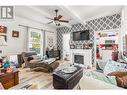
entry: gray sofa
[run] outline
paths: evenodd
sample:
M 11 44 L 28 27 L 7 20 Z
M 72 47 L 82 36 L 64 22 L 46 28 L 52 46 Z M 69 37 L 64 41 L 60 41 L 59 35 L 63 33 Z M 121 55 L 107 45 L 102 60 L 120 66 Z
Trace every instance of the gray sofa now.
M 40 59 L 38 59 L 38 60 L 33 62 L 29 61 L 28 62 L 28 58 L 33 56 L 34 55 L 38 55 L 34 52 L 22 52 L 22 58 L 24 62 L 26 65 L 26 67 L 30 68 L 31 70 L 38 71 L 48 72 L 52 72 L 59 66 L 59 62 L 55 61 L 55 60 L 49 63 L 44 61 Z

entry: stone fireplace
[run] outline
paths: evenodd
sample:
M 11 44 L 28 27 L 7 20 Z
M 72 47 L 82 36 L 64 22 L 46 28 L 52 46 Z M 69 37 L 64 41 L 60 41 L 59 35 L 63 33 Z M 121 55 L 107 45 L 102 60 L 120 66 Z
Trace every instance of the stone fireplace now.
M 78 65 L 82 67 L 86 66 L 86 67 L 90 66 L 88 67 L 92 67 L 92 49 L 71 49 L 71 62 L 76 65 Z

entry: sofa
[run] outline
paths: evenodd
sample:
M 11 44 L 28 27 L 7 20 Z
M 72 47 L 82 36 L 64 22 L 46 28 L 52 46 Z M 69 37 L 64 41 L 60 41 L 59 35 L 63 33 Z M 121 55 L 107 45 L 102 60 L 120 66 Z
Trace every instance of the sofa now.
M 107 90 L 105 89 L 110 90 L 114 90 L 114 89 L 118 90 L 122 90 L 124 89 L 117 86 L 110 84 L 107 83 L 93 78 L 85 76 L 84 78 L 83 76 L 79 83 L 79 88 L 82 90 Z
M 37 59 L 37 54 L 34 52 L 22 52 L 22 58 L 27 68 L 30 68 L 30 70 L 39 71 L 48 72 L 52 72 L 59 66 L 59 62 L 56 61 L 55 58 L 50 58 L 46 60 L 42 60 L 42 59 L 38 57 Z M 33 56 L 36 56 L 36 59 L 33 58 Z
M 88 71 L 84 72 L 84 75 L 80 81 L 79 84 L 80 89 L 89 89 L 93 90 L 98 89 L 98 90 L 103 89 L 103 90 L 108 89 L 127 89 L 127 64 L 125 64 L 111 60 L 107 60 L 109 61 L 103 63 L 102 61 L 96 64 L 99 66 L 97 66 L 97 70 L 92 71 Z

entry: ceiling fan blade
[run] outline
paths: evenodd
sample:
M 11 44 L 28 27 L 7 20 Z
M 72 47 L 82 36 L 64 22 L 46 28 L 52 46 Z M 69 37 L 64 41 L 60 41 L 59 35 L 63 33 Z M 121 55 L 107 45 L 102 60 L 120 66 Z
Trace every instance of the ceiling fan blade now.
M 57 17 L 58 20 L 62 18 L 64 16 L 60 15 Z
M 53 20 L 55 19 L 48 17 L 44 17 L 51 20 Z
M 53 23 L 53 21 L 52 21 L 50 22 L 46 23 L 49 24 Z
M 66 20 L 59 20 L 59 22 L 63 22 L 68 23 L 70 22 Z

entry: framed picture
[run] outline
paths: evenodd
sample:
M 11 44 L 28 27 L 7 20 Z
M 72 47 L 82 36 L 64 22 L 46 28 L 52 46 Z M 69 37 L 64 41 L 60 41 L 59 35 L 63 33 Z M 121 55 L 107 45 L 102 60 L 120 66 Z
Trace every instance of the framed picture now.
M 18 39 L 19 35 L 19 31 L 12 31 L 12 37 L 17 37 Z
M 7 27 L 3 26 L 0 25 L 0 33 L 7 33 Z

